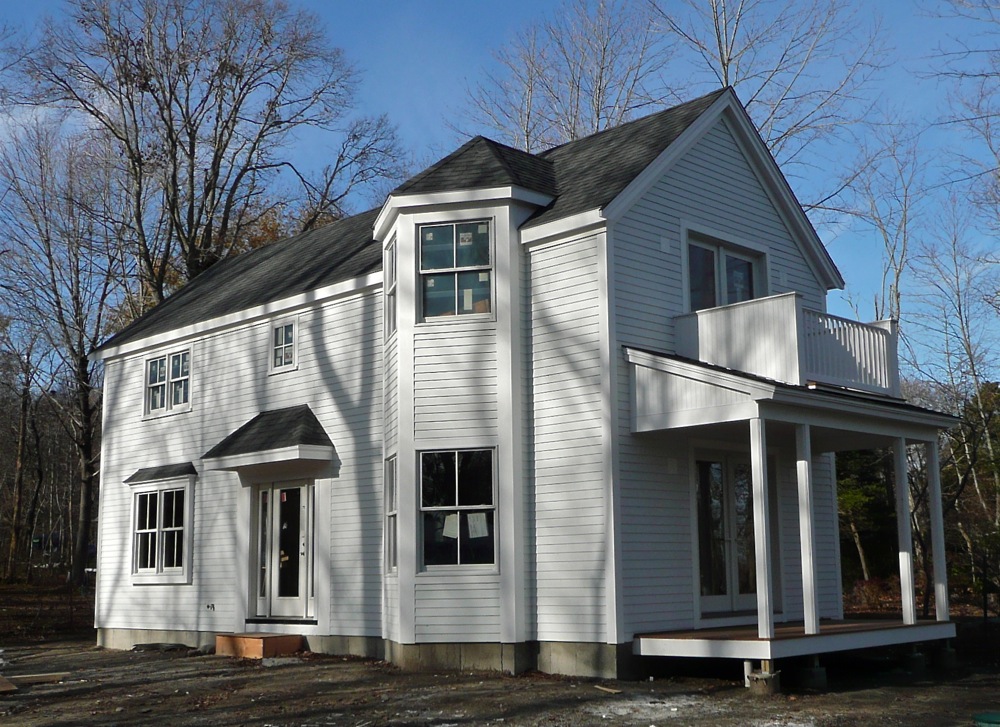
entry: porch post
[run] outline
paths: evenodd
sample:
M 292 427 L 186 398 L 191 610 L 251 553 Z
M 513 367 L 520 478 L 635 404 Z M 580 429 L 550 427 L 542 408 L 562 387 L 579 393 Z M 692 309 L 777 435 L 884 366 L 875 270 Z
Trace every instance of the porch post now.
M 811 449 L 811 430 L 809 424 L 797 424 L 796 430 L 797 474 L 800 546 L 802 575 L 804 619 L 805 635 L 819 634 L 818 601 L 816 585 L 814 515 Z
M 907 473 L 906 444 L 905 439 L 901 437 L 894 440 L 893 449 L 898 543 L 901 597 L 904 624 L 912 625 L 916 623 L 916 602 L 913 563 L 912 536 L 910 518 L 909 495 Z
M 937 441 L 925 443 L 931 532 L 936 613 L 936 621 L 948 621 L 950 617 L 944 537 L 943 510 L 941 496 L 939 454 Z
M 764 419 L 755 417 L 749 420 L 750 429 L 753 504 L 756 575 L 756 593 L 758 617 L 758 636 L 763 639 L 771 639 L 774 635 L 774 620 L 772 604 L 772 582 L 768 488 L 765 423 Z

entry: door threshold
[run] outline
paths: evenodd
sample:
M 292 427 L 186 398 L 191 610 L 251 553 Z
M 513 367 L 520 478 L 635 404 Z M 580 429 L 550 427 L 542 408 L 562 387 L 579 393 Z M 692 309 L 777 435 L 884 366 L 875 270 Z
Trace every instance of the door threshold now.
M 318 619 L 277 617 L 253 617 L 245 619 L 245 624 L 268 624 L 291 625 L 318 625 Z

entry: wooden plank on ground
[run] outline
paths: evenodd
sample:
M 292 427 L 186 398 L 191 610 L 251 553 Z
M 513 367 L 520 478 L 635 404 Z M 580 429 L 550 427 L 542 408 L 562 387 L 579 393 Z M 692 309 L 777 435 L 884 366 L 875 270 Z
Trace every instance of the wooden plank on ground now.
M 0 675 L 0 693 L 7 693 L 12 692 L 17 690 L 16 686 L 6 679 Z
M 45 673 L 22 675 L 11 675 L 6 677 L 7 680 L 15 685 L 26 685 L 61 682 L 72 676 L 70 672 L 53 672 L 51 673 Z

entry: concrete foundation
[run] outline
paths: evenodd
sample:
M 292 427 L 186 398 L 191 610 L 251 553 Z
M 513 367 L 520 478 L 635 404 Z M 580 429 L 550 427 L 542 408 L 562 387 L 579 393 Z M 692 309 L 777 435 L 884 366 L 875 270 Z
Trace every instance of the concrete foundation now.
M 634 679 L 640 677 L 638 659 L 633 655 L 631 642 L 616 645 L 574 642 L 460 643 L 403 644 L 374 637 L 322 635 L 303 636 L 306 650 L 316 653 L 357 656 L 385 660 L 404 669 L 415 670 L 455 669 L 496 671 L 517 674 L 533 669 L 548 673 L 611 679 Z M 98 645 L 107 648 L 127 650 L 140 643 L 180 643 L 195 648 L 207 648 L 216 645 L 216 632 L 210 632 L 98 628 Z

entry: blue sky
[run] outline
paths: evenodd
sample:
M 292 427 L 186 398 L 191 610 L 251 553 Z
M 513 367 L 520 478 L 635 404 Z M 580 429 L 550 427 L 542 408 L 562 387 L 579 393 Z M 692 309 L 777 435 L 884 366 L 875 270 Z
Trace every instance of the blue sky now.
M 429 162 L 455 148 L 463 139 L 446 125 L 446 118 L 460 115 L 465 98 L 464 92 L 488 63 L 492 52 L 521 27 L 558 7 L 558 0 L 434 0 L 365 0 L 359 3 L 337 0 L 288 0 L 316 13 L 326 25 L 331 38 L 364 73 L 359 95 L 360 109 L 367 113 L 386 113 L 398 126 L 403 141 L 419 161 Z M 945 101 L 946 90 L 933 79 L 920 76 L 937 46 L 946 41 L 948 35 L 968 32 L 959 23 L 932 17 L 911 0 L 883 0 L 876 5 L 883 18 L 885 37 L 898 61 L 885 73 L 878 103 L 933 120 Z M 847 293 L 832 293 L 829 300 L 831 312 L 854 318 L 848 296 L 859 302 L 862 316 L 868 313 L 880 266 L 880 242 L 847 225 L 832 225 L 818 230 L 848 283 Z M 0 21 L 27 28 L 45 13 L 59 13 L 62 0 L 34 0 L 30 4 L 8 0 L 0 3 Z M 936 144 L 953 141 L 947 133 L 940 133 Z

